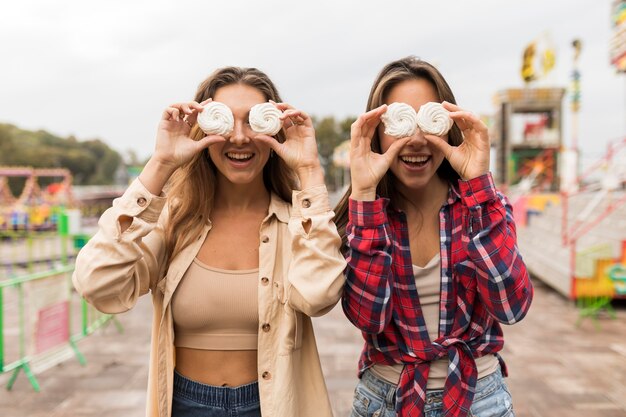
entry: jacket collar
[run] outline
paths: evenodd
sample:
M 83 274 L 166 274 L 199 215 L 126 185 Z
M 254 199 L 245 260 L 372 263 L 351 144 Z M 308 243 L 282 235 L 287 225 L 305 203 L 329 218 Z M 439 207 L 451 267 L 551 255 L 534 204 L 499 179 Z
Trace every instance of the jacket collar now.
M 283 200 L 276 194 L 272 192 L 271 194 L 269 207 L 268 210 L 268 218 L 275 215 L 278 220 L 284 223 L 288 223 L 290 217 L 291 205 Z
M 460 191 L 459 188 L 458 183 L 450 183 L 449 187 L 448 194 L 447 204 L 451 205 L 452 204 L 457 200 L 461 199 Z

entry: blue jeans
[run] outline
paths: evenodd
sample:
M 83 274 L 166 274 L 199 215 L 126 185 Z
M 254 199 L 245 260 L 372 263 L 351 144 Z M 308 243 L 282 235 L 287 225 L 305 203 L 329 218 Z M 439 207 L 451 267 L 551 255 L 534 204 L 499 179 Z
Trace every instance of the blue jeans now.
M 175 371 L 174 376 L 173 394 L 172 417 L 261 417 L 259 391 L 257 382 L 235 387 L 222 387 L 203 384 L 187 378 Z
M 375 376 L 370 370 L 366 370 L 356 387 L 352 410 L 351 417 L 396 417 L 395 407 L 396 395 L 396 386 Z M 493 373 L 478 380 L 476 388 L 476 393 L 468 417 L 514 417 L 511 396 L 501 374 L 500 369 Z M 442 417 L 442 402 L 443 390 L 428 390 L 424 412 L 425 417 Z

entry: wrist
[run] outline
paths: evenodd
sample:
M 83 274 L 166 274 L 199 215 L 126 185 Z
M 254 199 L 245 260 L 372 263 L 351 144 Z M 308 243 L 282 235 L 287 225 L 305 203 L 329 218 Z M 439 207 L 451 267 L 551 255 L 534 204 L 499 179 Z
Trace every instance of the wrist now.
M 160 157 L 158 153 L 154 153 L 150 158 L 146 164 L 146 166 L 150 165 L 155 168 L 161 170 L 165 171 L 171 175 L 178 167 L 175 162 L 169 160 L 164 158 Z
M 320 165 L 315 166 L 305 167 L 296 169 L 296 174 L 299 180 L 301 189 L 305 189 L 320 185 L 324 185 L 324 175 Z
M 489 172 L 488 168 L 486 171 L 480 172 L 467 173 L 464 175 L 460 175 L 462 181 L 469 181 L 476 178 L 483 176 L 489 173 Z
M 139 176 L 139 179 L 150 192 L 155 195 L 160 195 L 164 186 L 176 169 L 172 164 L 162 162 L 157 158 L 151 157 L 146 164 Z
M 376 189 L 361 189 L 353 188 L 351 193 L 350 198 L 357 201 L 372 201 L 376 200 Z

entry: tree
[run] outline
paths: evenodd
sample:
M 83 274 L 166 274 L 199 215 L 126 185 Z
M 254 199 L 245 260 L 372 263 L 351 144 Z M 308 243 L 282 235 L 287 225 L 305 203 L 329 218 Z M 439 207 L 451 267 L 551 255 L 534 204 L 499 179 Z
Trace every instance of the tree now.
M 315 118 L 313 120 L 316 132 L 316 136 L 320 158 L 325 174 L 325 180 L 329 187 L 333 189 L 335 182 L 335 176 L 339 174 L 338 169 L 332 163 L 332 157 L 334 149 L 342 142 L 349 139 L 351 126 L 355 119 L 354 117 L 348 117 L 338 122 L 334 117 L 330 116 L 319 120 Z
M 81 142 L 74 137 L 62 138 L 42 130 L 36 131 L 23 130 L 9 124 L 0 124 L 0 165 L 17 166 L 27 166 L 37 168 L 68 168 L 74 177 L 74 183 L 79 185 L 98 184 L 110 184 L 114 182 L 114 175 L 122 161 L 121 156 L 102 141 L 97 139 Z M 14 194 L 20 191 L 23 184 L 23 179 L 10 180 L 11 188 Z

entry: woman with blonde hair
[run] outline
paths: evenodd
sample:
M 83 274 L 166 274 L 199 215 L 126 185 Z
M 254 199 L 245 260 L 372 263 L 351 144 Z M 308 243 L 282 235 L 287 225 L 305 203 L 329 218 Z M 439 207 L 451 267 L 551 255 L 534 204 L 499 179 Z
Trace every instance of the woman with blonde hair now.
M 511 397 L 503 380 L 506 370 L 500 354 L 504 342 L 500 324 L 514 324 L 525 316 L 532 300 L 533 290 L 526 268 L 517 248 L 515 225 L 510 204 L 495 187 L 489 169 L 490 146 L 487 128 L 479 118 L 457 106 L 450 87 L 437 69 L 425 61 L 410 56 L 390 63 L 383 68 L 371 89 L 366 112 L 351 126 L 351 187 L 337 208 L 337 225 L 345 234 L 348 259 L 347 280 L 342 302 L 345 315 L 362 332 L 365 342 L 359 363 L 359 378 L 353 404 L 353 416 L 477 416 L 513 416 Z
M 131 309 L 141 295 L 151 292 L 154 309 L 147 409 L 148 416 L 327 416 L 332 415 L 314 338 L 310 317 L 327 313 L 341 297 L 345 265 L 324 182 L 311 118 L 304 112 L 282 102 L 274 85 L 264 73 L 254 68 L 225 67 L 216 71 L 200 85 L 194 101 L 170 105 L 164 112 L 158 128 L 155 151 L 138 178 L 100 219 L 98 232 L 79 253 L 73 278 L 77 290 L 92 304 L 105 313 L 119 313 Z M 198 127 L 197 118 L 211 101 L 222 103 L 232 112 L 233 131 L 207 135 Z M 282 129 L 272 137 L 252 130 L 249 119 L 252 107 L 269 102 L 281 112 Z

